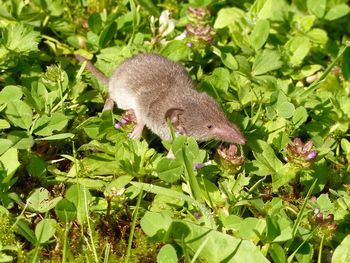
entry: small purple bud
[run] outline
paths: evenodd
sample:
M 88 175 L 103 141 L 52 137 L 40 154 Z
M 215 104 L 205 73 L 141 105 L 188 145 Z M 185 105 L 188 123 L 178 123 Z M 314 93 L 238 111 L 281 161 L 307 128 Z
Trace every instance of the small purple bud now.
M 188 48 L 192 48 L 193 44 L 191 42 L 187 42 L 186 45 Z
M 119 121 L 123 124 L 127 124 L 128 122 L 129 121 L 123 118 Z
M 317 152 L 315 151 L 310 151 L 307 156 L 306 160 L 310 161 L 316 158 L 317 154 Z
M 200 169 L 206 166 L 204 163 L 195 163 L 193 164 L 194 170 Z
M 187 29 L 186 31 L 185 29 L 183 33 L 186 37 L 188 34 Z
M 328 253 L 327 258 L 327 262 L 331 263 L 332 261 L 333 253 Z
M 320 212 L 319 208 L 315 208 L 314 211 L 314 215 L 316 215 Z
M 114 125 L 115 129 L 120 129 L 121 127 L 120 123 L 119 122 Z
M 201 217 L 201 214 L 197 211 L 195 211 L 193 215 L 194 215 L 194 216 L 198 221 Z
M 131 138 L 132 137 L 132 133 L 128 133 L 128 137 Z

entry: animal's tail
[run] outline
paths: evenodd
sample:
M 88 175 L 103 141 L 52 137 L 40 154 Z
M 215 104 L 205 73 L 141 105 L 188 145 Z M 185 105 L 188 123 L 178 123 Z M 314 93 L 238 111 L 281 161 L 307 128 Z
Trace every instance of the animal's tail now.
M 109 81 L 108 77 L 106 76 L 91 63 L 91 61 L 84 57 L 78 54 L 74 54 L 74 57 L 81 62 L 86 62 L 86 68 L 96 76 L 103 84 L 108 85 Z
M 96 76 L 104 85 L 108 85 L 109 81 L 109 78 L 106 76 L 91 63 L 91 61 L 84 57 L 78 54 L 74 54 L 74 57 L 81 62 L 86 62 L 86 68 Z M 108 97 L 104 105 L 103 111 L 112 110 L 113 110 L 114 105 L 114 101 L 109 97 Z

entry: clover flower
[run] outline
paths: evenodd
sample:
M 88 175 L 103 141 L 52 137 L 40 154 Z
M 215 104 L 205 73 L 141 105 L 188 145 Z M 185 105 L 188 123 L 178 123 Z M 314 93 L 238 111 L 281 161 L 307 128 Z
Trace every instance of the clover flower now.
M 310 167 L 317 156 L 317 152 L 314 150 L 312 150 L 313 146 L 313 142 L 309 140 L 305 143 L 302 142 L 300 138 L 295 138 L 294 141 L 288 144 L 285 149 L 286 157 L 286 161 L 297 164 L 298 165 L 305 168 L 309 168 Z
M 223 146 L 225 145 L 220 145 L 220 146 L 217 150 L 215 157 L 216 162 L 217 162 L 223 171 L 231 173 L 237 173 L 241 168 L 244 162 L 244 157 L 238 154 L 238 149 L 236 145 L 232 144 L 228 147 Z
M 159 33 L 162 37 L 166 37 L 169 34 L 174 31 L 175 27 L 175 23 L 174 22 L 170 17 L 170 11 L 166 10 L 162 12 L 159 18 L 159 30 L 158 28 Z
M 153 46 L 159 43 L 166 44 L 166 36 L 173 32 L 175 28 L 175 23 L 171 18 L 171 14 L 169 10 L 164 10 L 161 14 L 158 19 L 158 29 L 156 24 L 156 20 L 154 16 L 151 16 L 150 21 L 150 25 L 152 33 L 152 37 L 151 41 L 144 42 Z

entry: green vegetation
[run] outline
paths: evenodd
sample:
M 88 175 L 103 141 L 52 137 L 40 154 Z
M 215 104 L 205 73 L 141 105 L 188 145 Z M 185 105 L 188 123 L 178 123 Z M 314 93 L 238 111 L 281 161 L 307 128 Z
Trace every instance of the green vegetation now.
M 0 230 L 0 262 L 290 262 L 350 262 L 350 135 L 350 43 L 350 7 L 346 0 L 260 0 L 224 1 L 202 0 L 177 1 L 141 0 L 68 1 L 58 0 L 0 0 Z M 248 141 L 247 145 L 238 147 L 213 141 L 197 143 L 193 138 L 178 136 L 171 142 L 162 141 L 148 131 L 140 141 L 127 138 L 134 125 L 132 118 L 119 110 L 102 112 L 104 101 L 107 97 L 107 88 L 70 55 L 76 53 L 86 56 L 109 77 L 114 68 L 126 58 L 141 52 L 157 52 L 184 65 L 201 90 L 207 92 L 218 101 L 229 118 L 240 126 Z M 176 159 L 166 158 L 170 148 Z

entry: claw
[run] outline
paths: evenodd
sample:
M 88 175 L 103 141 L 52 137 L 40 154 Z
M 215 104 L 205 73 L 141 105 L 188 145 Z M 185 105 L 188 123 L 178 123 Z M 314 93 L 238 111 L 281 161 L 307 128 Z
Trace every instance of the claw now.
M 135 127 L 133 131 L 131 131 L 133 132 L 129 134 L 129 137 L 133 139 L 137 139 L 141 138 L 144 126 L 146 126 L 142 123 L 138 123 Z

